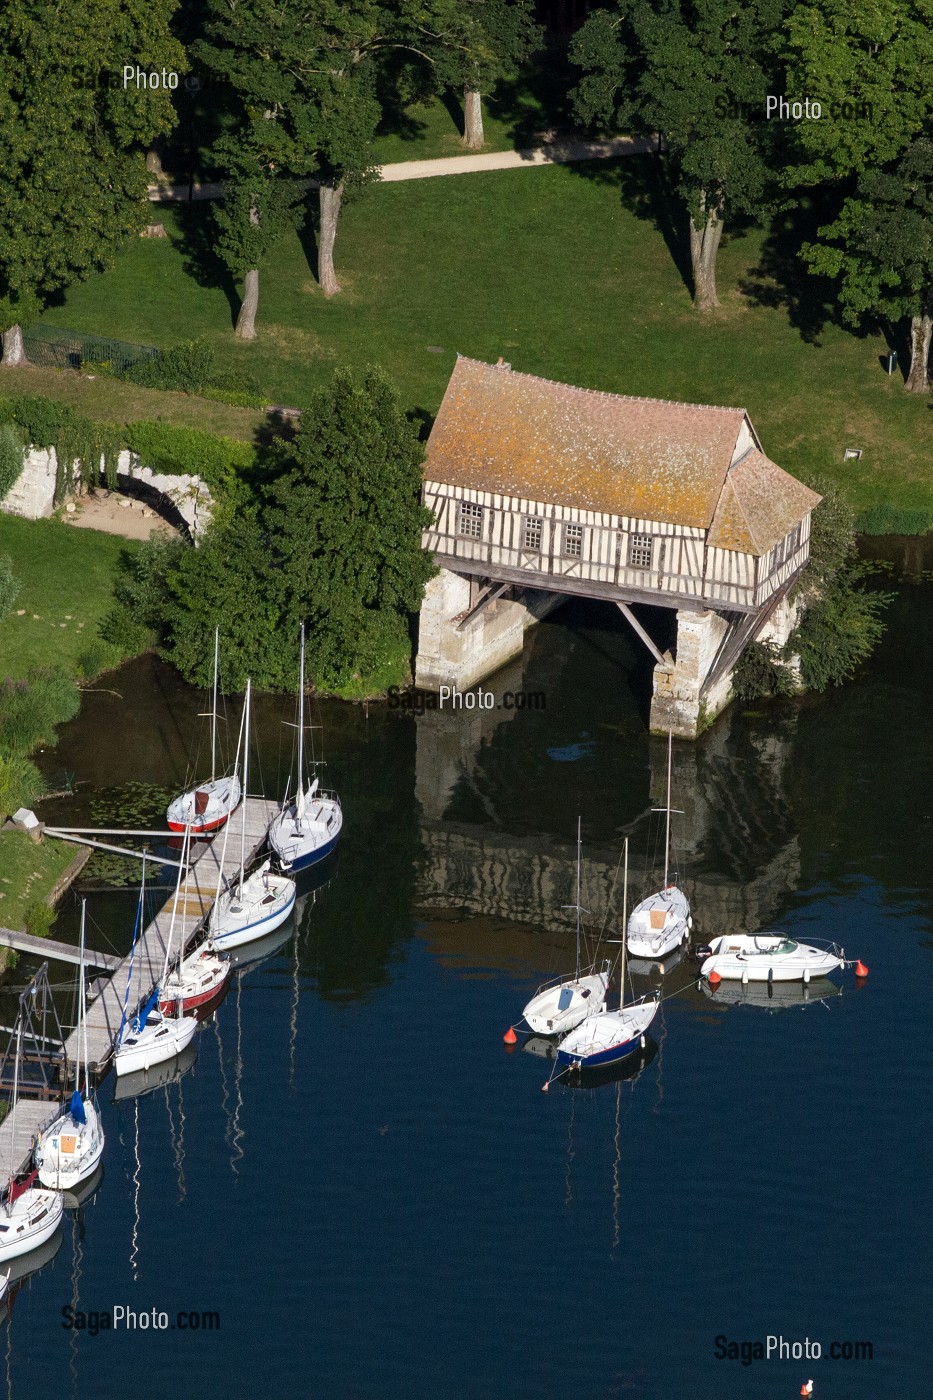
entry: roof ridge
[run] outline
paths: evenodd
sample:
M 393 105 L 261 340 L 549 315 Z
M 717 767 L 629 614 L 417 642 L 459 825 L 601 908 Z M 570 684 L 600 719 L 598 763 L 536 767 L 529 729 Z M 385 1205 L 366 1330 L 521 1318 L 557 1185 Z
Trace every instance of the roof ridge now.
M 524 371 L 515 370 L 511 365 L 504 364 L 500 365 L 476 359 L 457 352 L 457 359 L 489 369 L 501 371 L 505 370 L 510 374 L 529 379 L 579 394 L 638 403 L 648 403 L 691 408 L 707 411 L 734 413 L 747 417 L 747 411 L 744 407 L 698 403 L 647 396 L 638 396 L 589 388 L 551 379 Z

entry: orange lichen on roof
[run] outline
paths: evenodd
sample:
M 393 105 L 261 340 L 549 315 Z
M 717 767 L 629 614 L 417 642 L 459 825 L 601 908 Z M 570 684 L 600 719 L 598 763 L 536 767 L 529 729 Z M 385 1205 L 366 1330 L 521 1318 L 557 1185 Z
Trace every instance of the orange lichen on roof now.
M 514 371 L 505 363 L 492 365 L 459 356 L 427 445 L 425 480 L 564 506 L 711 530 L 709 544 L 759 555 L 797 523 L 819 498 L 753 448 L 730 470 L 746 415 L 743 409 L 679 403 L 582 389 Z M 771 538 L 780 521 L 788 526 Z
M 708 542 L 710 546 L 762 556 L 789 533 L 820 501 L 821 497 L 767 458 L 761 451 L 752 448 L 728 472 L 717 510 L 708 534 Z
M 743 409 L 693 405 L 603 393 L 560 384 L 460 356 L 456 364 L 428 443 L 425 476 L 430 480 L 569 506 L 702 528 L 710 525 L 745 416 Z

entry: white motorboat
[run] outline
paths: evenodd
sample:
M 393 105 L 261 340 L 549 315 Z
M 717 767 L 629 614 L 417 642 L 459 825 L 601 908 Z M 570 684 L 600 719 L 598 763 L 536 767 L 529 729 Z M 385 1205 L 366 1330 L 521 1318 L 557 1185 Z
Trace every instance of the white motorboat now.
M 175 798 L 167 809 L 168 828 L 176 832 L 190 831 L 197 835 L 205 835 L 216 831 L 224 824 L 240 802 L 241 788 L 238 775 L 217 776 L 217 732 L 219 653 L 219 629 L 215 629 L 211 725 L 211 777 Z
M 666 808 L 664 874 L 662 889 L 641 901 L 633 910 L 627 926 L 627 945 L 629 954 L 636 958 L 659 961 L 688 942 L 692 921 L 689 903 L 685 894 L 674 884 L 669 884 L 671 797 L 672 734 L 669 730 L 668 739 L 667 787 Z
M 623 939 L 620 957 L 620 1004 L 617 1010 L 605 1010 L 586 1019 L 558 1043 L 558 1061 L 573 1070 L 595 1069 L 614 1064 L 645 1046 L 645 1035 L 657 1012 L 659 992 L 653 999 L 644 997 L 625 1005 L 625 943 Z M 624 907 L 627 902 L 628 855 L 628 838 L 625 840 Z M 626 923 L 623 907 L 623 929 Z
M 264 937 L 285 922 L 294 907 L 296 896 L 296 882 L 289 876 L 273 872 L 270 859 L 248 875 L 245 871 L 246 849 L 245 842 L 246 822 L 244 812 L 241 833 L 239 874 L 231 886 L 223 891 L 219 888 L 209 919 L 210 940 L 214 947 L 222 951 Z M 243 729 L 244 754 L 243 771 L 245 788 L 248 792 L 251 686 L 247 681 Z M 221 881 L 225 860 L 228 830 L 224 839 L 224 853 L 220 863 Z
M 61 1195 L 56 1191 L 40 1188 L 33 1184 L 37 1176 L 36 1171 L 23 1183 L 17 1182 L 11 1172 L 6 1196 L 0 1207 L 0 1264 L 36 1249 L 50 1240 L 61 1224 L 64 1209 Z M 16 1025 L 16 1052 L 12 1098 L 10 1110 L 10 1144 L 16 1142 L 16 1121 L 22 1053 L 23 1010 L 22 999 Z
M 523 1019 L 535 1035 L 556 1036 L 567 1033 L 588 1017 L 605 1010 L 605 999 L 611 965 L 608 960 L 598 966 L 594 963 L 586 973 L 581 967 L 582 922 L 581 889 L 582 856 L 581 851 L 581 825 L 578 817 L 577 850 L 576 904 L 572 907 L 576 912 L 576 962 L 574 975 L 555 979 L 540 986 L 523 1011 Z
M 138 910 L 128 971 L 122 1020 L 116 1039 L 114 1067 L 118 1077 L 147 1070 L 160 1062 L 174 1058 L 190 1043 L 198 1027 L 196 1017 L 181 1015 L 169 1016 L 159 1009 L 161 985 L 167 978 L 182 881 L 187 868 L 187 855 L 190 848 L 190 830 L 185 830 L 177 881 L 161 977 L 145 1004 L 134 1018 L 127 1016 L 136 946 L 143 919 L 145 876 L 144 861 Z
M 335 793 L 323 792 L 316 777 L 306 788 L 304 767 L 305 634 L 302 624 L 300 651 L 298 737 L 298 776 L 296 797 L 289 803 L 287 793 L 282 810 L 269 829 L 269 842 L 285 872 L 298 872 L 322 861 L 336 850 L 342 830 L 343 816 L 339 798 Z
M 79 953 L 77 1030 L 78 1042 L 82 1049 L 77 1058 L 73 1093 L 57 1117 L 39 1133 L 34 1148 L 34 1162 L 42 1185 L 59 1191 L 72 1190 L 80 1183 L 93 1175 L 99 1164 L 104 1150 L 105 1136 L 96 1096 L 91 1091 L 88 1063 L 88 1055 L 84 964 L 86 912 L 86 902 L 82 900 Z M 81 1083 L 82 1058 L 84 1067 L 83 1094 Z
M 802 981 L 807 984 L 813 979 L 825 976 L 845 965 L 844 951 L 834 944 L 821 948 L 793 940 L 781 932 L 754 934 L 727 934 L 714 939 L 708 946 L 709 950 L 700 967 L 700 975 L 708 980 L 715 974 L 719 979 L 739 981 L 743 983 Z

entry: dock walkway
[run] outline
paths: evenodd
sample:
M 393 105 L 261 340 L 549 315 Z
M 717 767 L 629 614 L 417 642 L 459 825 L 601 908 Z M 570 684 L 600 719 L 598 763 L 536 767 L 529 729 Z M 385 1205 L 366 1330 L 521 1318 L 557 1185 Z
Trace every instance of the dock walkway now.
M 9 1115 L 0 1126 L 0 1189 L 5 1188 L 12 1171 L 19 1171 L 27 1164 L 31 1156 L 33 1141 L 36 1135 L 59 1111 L 60 1105 L 54 1101 L 44 1101 L 21 1098 L 16 1108 L 15 1125 L 11 1121 Z M 15 1126 L 15 1139 L 11 1130 Z
M 5 946 L 41 959 L 66 962 L 77 965 L 80 958 L 79 950 L 76 945 L 62 943 L 55 940 L 5 928 L 0 928 L 0 946 Z M 120 966 L 122 960 L 117 956 L 85 949 L 84 960 L 89 968 L 112 972 Z
M 222 830 L 210 842 L 198 843 L 192 853 L 189 872 L 181 887 L 173 946 L 188 949 L 203 926 L 216 896 L 225 834 Z M 106 1068 L 121 1021 L 131 958 L 129 954 L 116 965 L 113 975 L 87 1008 L 88 1065 L 97 1074 Z M 148 997 L 162 973 L 175 896 L 174 891 L 137 940 L 128 1002 L 131 1013 Z M 277 801 L 250 797 L 245 813 L 245 851 L 248 864 L 264 846 L 270 824 L 281 807 Z M 232 879 L 238 871 L 244 819 L 243 803 L 230 818 L 223 870 L 225 878 Z M 72 1067 L 81 1054 L 76 1030 L 64 1042 L 68 1061 Z

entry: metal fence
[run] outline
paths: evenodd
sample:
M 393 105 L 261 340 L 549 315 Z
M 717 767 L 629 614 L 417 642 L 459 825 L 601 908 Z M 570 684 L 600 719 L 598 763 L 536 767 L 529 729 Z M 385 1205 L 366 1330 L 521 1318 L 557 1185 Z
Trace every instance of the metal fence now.
M 156 358 L 161 352 L 155 347 L 91 335 L 56 327 L 44 322 L 23 330 L 24 346 L 27 358 L 34 365 L 47 368 L 80 369 L 96 365 L 114 372 L 121 372 L 138 361 Z

